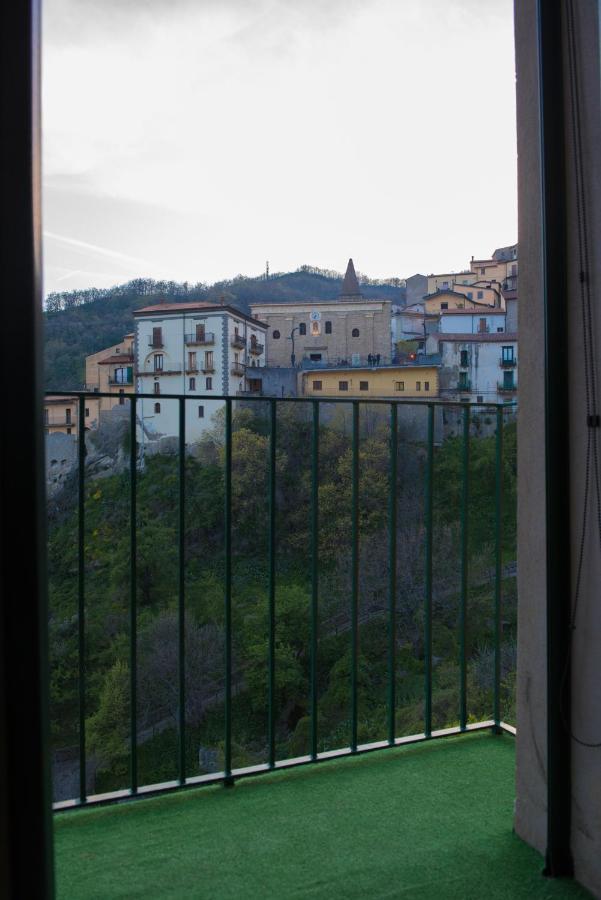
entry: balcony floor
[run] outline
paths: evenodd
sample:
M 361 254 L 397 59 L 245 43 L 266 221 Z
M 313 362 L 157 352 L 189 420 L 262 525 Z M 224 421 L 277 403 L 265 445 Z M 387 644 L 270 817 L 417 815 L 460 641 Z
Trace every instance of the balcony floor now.
M 542 858 L 512 833 L 514 786 L 514 741 L 512 737 L 472 734 L 244 779 L 233 788 L 206 787 L 115 806 L 58 814 L 55 820 L 58 898 L 66 898 L 286 898 L 512 898 L 588 897 L 587 893 L 571 882 L 551 881 L 541 876 Z

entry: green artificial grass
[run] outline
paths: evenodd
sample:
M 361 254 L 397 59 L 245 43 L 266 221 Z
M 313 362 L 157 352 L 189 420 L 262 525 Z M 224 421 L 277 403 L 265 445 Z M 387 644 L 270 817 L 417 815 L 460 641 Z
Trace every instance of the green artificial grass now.
M 472 734 L 240 780 L 234 788 L 208 787 L 125 804 L 56 815 L 55 824 L 57 894 L 60 900 L 110 898 L 353 898 L 530 898 L 588 897 L 586 892 L 573 883 L 543 878 L 541 857 L 512 833 L 514 786 L 514 742 L 512 737 Z

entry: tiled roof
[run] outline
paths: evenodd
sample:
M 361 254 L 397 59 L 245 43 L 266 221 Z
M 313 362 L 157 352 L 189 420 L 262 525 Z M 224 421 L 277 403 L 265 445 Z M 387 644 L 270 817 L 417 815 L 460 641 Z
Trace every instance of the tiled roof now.
M 480 333 L 458 334 L 439 332 L 430 337 L 436 337 L 439 341 L 460 342 L 472 341 L 477 342 L 510 342 L 518 340 L 518 334 L 505 332 L 489 333 Z
M 98 365 L 106 365 L 120 363 L 133 363 L 134 359 L 133 354 L 114 354 L 102 360 L 98 361 Z
M 259 327 L 267 327 L 266 324 L 252 317 L 238 309 L 232 306 L 205 302 L 183 303 L 164 303 L 150 306 L 137 309 L 133 311 L 133 315 L 136 316 L 160 313 L 164 315 L 168 315 L 172 313 L 202 311 L 220 312 L 226 311 L 235 316 L 246 320 Z
M 225 308 L 215 303 L 202 302 L 182 303 L 173 303 L 165 302 L 158 304 L 136 309 L 132 312 L 136 315 L 158 312 L 170 313 L 169 312 L 189 311 L 209 309 L 214 310 Z
M 463 309 L 458 309 L 454 310 L 441 310 L 441 316 L 454 315 L 470 315 L 475 316 L 482 315 L 481 310 Z M 495 309 L 491 308 L 486 315 L 506 315 L 505 310 Z

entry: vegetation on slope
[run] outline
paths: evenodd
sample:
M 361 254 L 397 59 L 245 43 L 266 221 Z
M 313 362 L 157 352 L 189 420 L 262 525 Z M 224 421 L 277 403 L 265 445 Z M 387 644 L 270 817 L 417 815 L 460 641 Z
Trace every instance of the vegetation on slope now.
M 175 777 L 177 768 L 178 670 L 178 470 L 175 456 L 148 456 L 138 474 L 137 529 L 137 714 L 142 784 Z M 86 483 L 86 703 L 88 746 L 97 764 L 96 790 L 127 785 L 129 726 L 129 565 L 129 473 L 124 472 Z M 185 542 L 187 766 L 190 774 L 219 768 L 223 762 L 224 531 L 223 430 L 220 420 L 186 460 Z M 236 413 L 233 443 L 233 542 L 234 766 L 266 761 L 267 735 L 268 559 L 267 533 L 268 425 L 260 411 Z M 277 478 L 276 689 L 276 739 L 279 758 L 304 754 L 309 748 L 311 479 L 309 456 L 311 425 L 302 408 L 279 409 Z M 320 750 L 346 745 L 349 740 L 351 646 L 350 642 L 351 444 L 342 412 L 321 426 L 319 483 L 320 529 L 318 690 Z M 359 741 L 377 740 L 386 737 L 389 448 L 386 422 L 375 412 L 363 420 L 360 448 Z M 396 733 L 414 733 L 423 730 L 424 642 L 424 447 L 405 430 L 400 416 L 398 469 Z M 459 706 L 460 440 L 452 437 L 436 449 L 434 483 L 434 728 L 457 723 Z M 474 720 L 492 716 L 494 595 L 493 568 L 495 438 L 474 436 L 471 447 L 469 534 L 470 584 L 467 639 L 469 716 Z M 52 726 L 56 748 L 77 745 L 77 550 L 76 483 L 71 481 L 51 509 L 49 535 Z M 515 581 L 504 579 L 503 715 L 511 721 L 515 654 Z M 515 559 L 515 425 L 506 426 L 504 454 L 504 549 L 507 562 Z

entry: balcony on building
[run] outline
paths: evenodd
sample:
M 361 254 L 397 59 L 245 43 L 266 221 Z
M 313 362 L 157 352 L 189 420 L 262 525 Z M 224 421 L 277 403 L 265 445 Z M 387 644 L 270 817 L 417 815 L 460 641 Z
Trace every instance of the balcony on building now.
M 133 369 L 128 369 L 127 374 L 121 375 L 114 373 L 109 375 L 108 382 L 109 386 L 113 387 L 116 386 L 120 387 L 133 385 Z
M 210 346 L 215 344 L 215 334 L 211 332 L 199 332 L 193 333 L 185 334 L 185 344 L 195 346 Z
M 258 342 L 251 340 L 248 346 L 248 351 L 249 353 L 257 356 L 262 354 L 264 350 L 264 344 Z
M 234 334 L 231 338 L 230 343 L 231 347 L 238 349 L 245 349 L 246 345 L 246 341 L 243 335 L 238 334 Z
M 242 363 L 238 362 L 232 362 L 230 365 L 230 373 L 235 376 L 244 376 L 246 370 L 246 366 Z
M 153 349 L 163 349 L 165 345 L 162 338 L 150 338 L 148 344 L 149 347 Z
M 199 647 L 185 640 L 175 610 L 186 608 L 185 629 L 194 624 L 196 606 L 183 574 L 196 564 L 186 550 L 197 537 L 183 516 L 185 540 L 173 557 L 174 597 L 154 667 L 174 696 L 175 717 L 157 704 L 157 723 L 147 720 L 149 653 L 143 617 L 138 618 L 138 637 L 129 636 L 132 667 L 117 670 L 139 713 L 131 717 L 131 702 L 119 700 L 128 720 L 114 746 L 124 756 L 108 783 L 85 740 L 54 755 L 55 772 L 71 771 L 72 778 L 55 779 L 58 878 L 68 896 L 110 895 L 106 861 L 114 851 L 137 861 L 135 869 L 119 864 L 119 889 L 123 896 L 169 894 L 171 853 L 157 853 L 156 823 L 160 821 L 160 842 L 177 849 L 178 893 L 194 896 L 200 853 L 214 861 L 203 872 L 203 896 L 285 896 L 280 879 L 297 870 L 300 881 L 310 880 L 310 858 L 320 856 L 320 896 L 352 896 L 359 878 L 362 896 L 387 896 L 391 878 L 409 888 L 433 877 L 431 896 L 455 895 L 456 880 L 473 878 L 473 853 L 479 853 L 478 891 L 491 892 L 499 877 L 517 894 L 524 869 L 536 870 L 537 854 L 511 837 L 514 754 L 513 704 L 500 662 L 513 636 L 513 612 L 502 612 L 503 584 L 514 577 L 512 548 L 504 559 L 500 517 L 493 540 L 493 574 L 485 566 L 478 600 L 491 643 L 487 648 L 471 648 L 465 637 L 466 618 L 455 620 L 456 609 L 468 603 L 460 555 L 448 565 L 453 585 L 448 627 L 454 645 L 447 650 L 437 637 L 439 601 L 449 599 L 430 576 L 433 559 L 427 555 L 435 525 L 419 508 L 415 542 L 424 548 L 416 578 L 413 651 L 399 629 L 403 607 L 402 583 L 389 580 L 391 570 L 402 580 L 403 564 L 390 540 L 401 512 L 382 508 L 382 597 L 359 591 L 361 573 L 368 573 L 369 561 L 360 557 L 342 589 L 344 605 L 326 613 L 328 568 L 333 562 L 312 554 L 330 525 L 314 513 L 329 500 L 317 490 L 324 473 L 321 457 L 330 441 L 314 438 L 309 427 L 307 536 L 298 564 L 318 603 L 299 603 L 304 654 L 297 664 L 309 673 L 307 708 L 294 713 L 285 738 L 280 733 L 290 698 L 282 692 L 288 659 L 279 655 L 275 635 L 290 627 L 281 586 L 254 646 L 256 670 L 245 672 L 247 662 L 218 648 L 203 686 L 189 672 L 196 670 Z M 278 491 L 296 478 L 292 460 L 278 454 L 295 415 L 328 433 L 328 400 L 278 400 L 268 412 L 261 403 L 249 403 L 274 437 L 265 477 L 274 506 L 253 524 L 265 529 L 265 553 L 277 573 L 282 552 L 275 524 Z M 361 486 L 367 461 L 358 465 L 362 434 L 351 422 L 340 439 L 355 463 L 340 473 L 339 490 L 356 500 L 343 515 L 355 524 L 338 540 L 359 552 L 363 534 Z M 224 488 L 249 449 L 225 428 L 224 482 L 214 481 L 231 533 L 231 558 L 235 560 L 246 537 L 238 528 L 240 494 Z M 415 439 L 415 409 L 409 399 L 381 409 L 384 485 L 399 477 L 388 457 L 390 445 L 403 460 L 402 429 L 392 439 L 406 412 Z M 428 477 L 425 459 L 435 460 L 434 415 L 424 405 L 416 457 L 424 497 L 446 487 Z M 230 594 L 237 582 L 225 568 L 226 617 L 209 626 L 204 655 L 213 642 L 238 640 L 241 620 L 229 619 Z M 328 678 L 339 680 L 336 704 L 346 709 L 339 730 L 326 740 L 321 705 L 327 698 Z M 251 677 L 258 700 L 257 742 L 243 737 L 246 710 L 236 697 Z M 196 469 L 181 466 L 179 488 L 170 477 L 165 480 L 166 502 L 185 505 Z M 509 488 L 496 463 L 482 484 L 493 504 L 509 503 Z M 380 722 L 362 698 L 364 670 L 372 661 L 379 670 L 369 689 L 378 698 Z M 338 675 L 319 654 L 335 644 L 342 660 L 348 646 L 348 662 Z M 244 866 L 231 866 L 219 847 L 245 846 Z M 78 633 L 80 660 L 95 651 L 95 635 Z M 235 393 L 241 399 L 261 396 L 261 378 L 249 379 L 246 388 Z M 77 808 L 122 800 L 131 802 L 82 816 Z M 179 419 L 179 446 L 184 446 L 181 431 L 196 413 L 197 397 L 186 400 L 189 417 Z M 375 414 L 369 400 L 354 402 L 361 423 Z M 163 770 L 147 769 L 146 758 L 160 745 Z M 199 738 L 197 715 L 210 716 L 212 733 Z M 126 542 L 136 540 L 139 579 L 145 546 L 127 530 Z M 405 722 L 402 713 L 406 703 L 401 690 L 412 689 L 412 713 Z M 513 866 L 495 862 L 509 839 Z M 262 585 L 264 574 L 254 558 L 250 577 Z M 194 711 L 194 692 L 201 689 L 205 712 Z M 87 678 L 106 677 L 111 665 L 100 671 L 87 670 Z M 226 795 L 215 788 L 235 782 L 240 786 Z M 140 491 L 151 474 L 140 471 L 136 480 Z M 295 754 L 289 757 L 291 734 L 299 734 Z M 494 435 L 488 438 L 498 448 L 512 446 Z M 469 802 L 465 802 L 465 771 L 469 771 Z M 234 374 L 244 374 L 244 364 L 231 363 Z M 481 718 L 472 718 L 477 692 Z M 437 705 L 445 695 L 448 710 L 441 714 Z M 285 861 L 283 870 L 273 866 L 274 855 Z M 94 733 L 93 719 L 85 718 L 83 727 Z M 95 591 L 91 575 L 81 590 Z M 133 610 L 138 595 L 125 591 Z M 273 712 L 262 721 L 263 706 Z M 460 504 L 461 490 L 451 493 Z M 436 841 L 421 839 L 435 832 Z
M 145 371 L 141 371 L 137 372 L 137 377 L 159 377 L 177 375 L 182 375 L 182 363 L 174 363 L 162 369 L 158 369 L 150 368 Z
M 507 369 L 509 368 L 513 368 L 517 366 L 517 357 L 513 356 L 514 357 L 507 357 L 501 356 L 499 364 L 501 368 Z
M 517 392 L 518 388 L 517 383 L 513 382 L 501 382 L 497 384 L 497 389 L 498 393 L 503 394 L 513 394 Z

